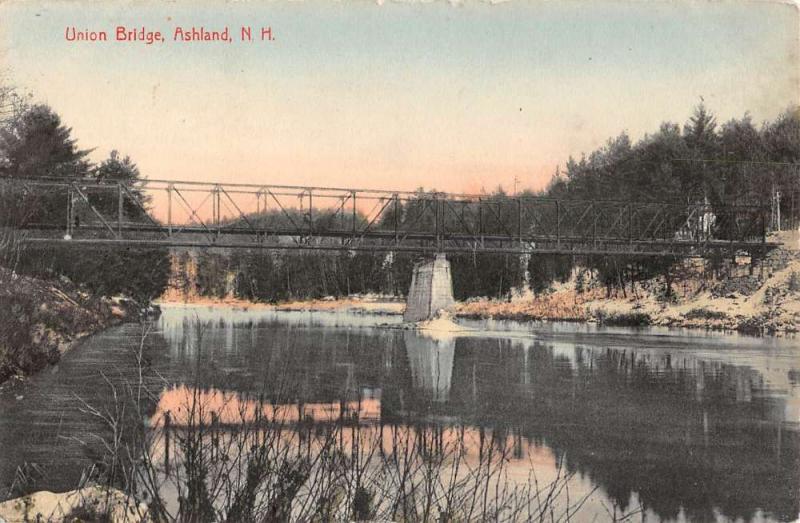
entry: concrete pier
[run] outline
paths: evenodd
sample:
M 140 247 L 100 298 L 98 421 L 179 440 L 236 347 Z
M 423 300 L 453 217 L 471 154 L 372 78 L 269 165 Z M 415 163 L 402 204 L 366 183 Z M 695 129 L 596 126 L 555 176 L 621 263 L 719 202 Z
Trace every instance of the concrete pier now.
M 414 267 L 411 285 L 409 290 L 404 318 L 405 322 L 415 322 L 430 319 L 440 310 L 450 308 L 454 303 L 450 265 L 444 254 L 437 254 L 433 261 L 420 263 Z

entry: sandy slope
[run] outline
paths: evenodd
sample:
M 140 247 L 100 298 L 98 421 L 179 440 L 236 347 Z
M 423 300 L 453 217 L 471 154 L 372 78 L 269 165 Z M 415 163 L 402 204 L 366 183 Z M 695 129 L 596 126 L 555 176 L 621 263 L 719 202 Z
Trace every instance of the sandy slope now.
M 776 265 L 777 269 L 765 268 L 756 278 L 741 277 L 742 282 L 752 285 L 755 279 L 755 291 L 751 292 L 746 284 L 737 285 L 737 279 L 714 282 L 701 281 L 699 277 L 673 283 L 674 295 L 670 301 L 664 298 L 664 281 L 658 279 L 638 284 L 624 295 L 616 290 L 611 296 L 596 282 L 589 281 L 584 292 L 576 292 L 576 275 L 566 282 L 554 285 L 550 292 L 534 295 L 530 293 L 505 300 L 478 299 L 458 304 L 456 310 L 459 315 L 527 320 L 597 321 L 613 324 L 646 324 L 781 334 L 798 332 L 800 328 L 800 243 L 797 233 L 786 233 L 774 239 L 784 242 L 784 247 L 770 255 L 770 261 Z

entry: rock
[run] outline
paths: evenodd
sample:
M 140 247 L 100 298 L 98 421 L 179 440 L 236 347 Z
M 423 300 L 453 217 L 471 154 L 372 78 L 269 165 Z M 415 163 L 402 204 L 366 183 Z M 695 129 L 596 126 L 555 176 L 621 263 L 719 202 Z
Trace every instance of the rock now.
M 147 521 L 147 507 L 143 504 L 135 504 L 123 491 L 97 486 L 92 486 L 81 489 L 60 493 L 41 491 L 19 498 L 0 503 L 0 520 L 9 523 L 21 523 L 29 521 L 86 521 L 139 522 Z
M 126 315 L 125 311 L 120 307 L 116 305 L 112 305 L 110 308 L 110 313 L 115 317 L 120 319 L 125 317 Z

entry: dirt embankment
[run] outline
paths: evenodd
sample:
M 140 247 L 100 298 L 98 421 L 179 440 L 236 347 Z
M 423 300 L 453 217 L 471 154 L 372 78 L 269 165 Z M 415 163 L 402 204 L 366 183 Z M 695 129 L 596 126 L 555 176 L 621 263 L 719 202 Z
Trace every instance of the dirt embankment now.
M 781 335 L 800 331 L 800 239 L 796 233 L 775 237 L 785 245 L 771 252 L 750 274 L 749 265 L 731 266 L 721 278 L 710 277 L 702 261 L 687 262 L 680 268 L 667 293 L 667 283 L 662 277 L 610 292 L 589 274 L 575 275 L 566 282 L 554 285 L 548 292 L 537 295 L 529 294 L 506 300 L 473 299 L 455 306 L 458 316 L 523 320 L 582 321 L 626 326 L 659 325 Z
M 137 313 L 132 305 L 122 300 L 111 300 L 94 297 L 82 291 L 68 281 L 47 281 L 14 274 L 0 266 L 0 384 L 14 377 L 19 379 L 58 361 L 61 355 L 73 345 L 75 341 L 100 329 L 120 322 Z

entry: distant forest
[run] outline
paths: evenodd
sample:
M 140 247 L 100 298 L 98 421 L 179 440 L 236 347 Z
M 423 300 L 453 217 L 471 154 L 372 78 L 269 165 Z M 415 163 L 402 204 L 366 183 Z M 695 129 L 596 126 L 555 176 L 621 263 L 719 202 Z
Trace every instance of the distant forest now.
M 14 229 L 24 223 L 64 215 L 66 202 L 45 195 L 21 192 L 0 183 L 0 263 L 23 273 L 44 277 L 66 277 L 101 295 L 126 294 L 144 302 L 160 296 L 170 283 L 188 293 L 210 296 L 230 295 L 256 301 L 277 301 L 363 293 L 405 294 L 410 284 L 411 269 L 418 257 L 407 253 L 253 251 L 192 253 L 159 249 L 108 249 L 91 256 L 69 247 L 29 249 L 14 241 Z M 770 203 L 780 193 L 781 227 L 796 227 L 800 221 L 800 112 L 796 107 L 786 111 L 773 121 L 756 125 L 748 115 L 720 124 L 702 103 L 683 126 L 664 122 L 657 131 L 634 142 L 624 133 L 607 141 L 606 145 L 578 159 L 570 158 L 562 169 L 558 169 L 546 189 L 540 192 L 524 191 L 523 196 L 545 196 L 566 199 L 602 199 L 720 204 L 743 203 Z M 0 178 L 70 177 L 123 180 L 135 191 L 143 175 L 132 159 L 115 151 L 98 165 L 87 161 L 88 151 L 78 149 L 70 128 L 64 125 L 57 113 L 46 105 L 28 104 L 12 90 L 0 90 Z M 557 280 L 566 280 L 577 265 L 591 270 L 610 288 L 658 274 L 669 274 L 676 260 L 647 261 L 609 256 L 577 260 L 565 255 L 536 255 L 521 257 L 512 255 L 462 254 L 450 255 L 457 300 L 475 296 L 504 297 L 527 282 L 538 293 Z M 375 226 L 390 227 L 388 220 L 403 220 L 417 202 L 413 200 Z M 323 210 L 315 210 L 315 227 L 333 218 Z M 129 219 L 145 219 L 142 209 L 124 209 Z M 98 208 L 114 204 L 99 195 L 89 195 Z M 509 197 L 500 187 L 489 196 L 499 200 Z M 252 221 L 278 218 L 274 215 L 250 215 Z
M 608 199 L 627 201 L 726 204 L 762 204 L 772 202 L 780 192 L 781 228 L 798 227 L 800 211 L 800 110 L 787 110 L 774 121 L 757 126 L 748 115 L 720 125 L 701 103 L 686 124 L 663 123 L 658 130 L 634 143 L 625 132 L 607 142 L 605 146 L 577 160 L 572 158 L 556 172 L 547 188 L 540 192 L 524 191 L 521 195 L 573 199 Z M 177 260 L 179 265 L 193 264 L 196 271 L 195 289 L 200 295 L 222 297 L 227 293 L 246 300 L 271 301 L 375 292 L 403 296 L 408 290 L 415 255 L 397 253 L 387 256 L 383 253 L 233 253 L 225 255 L 204 252 L 191 259 L 186 253 Z M 526 283 L 537 293 L 548 288 L 554 280 L 566 281 L 576 266 L 592 271 L 608 289 L 618 288 L 634 281 L 665 274 L 669 281 L 676 259 L 657 260 L 606 256 L 576 260 L 566 255 L 535 255 L 528 257 L 483 254 L 471 255 L 450 255 L 456 298 L 461 300 L 475 296 L 502 297 Z M 486 197 L 497 199 L 509 198 L 501 187 Z M 389 229 L 394 217 L 389 213 L 377 227 Z M 315 211 L 322 227 L 326 220 L 324 211 Z M 408 208 L 400 209 L 400 219 L 413 214 Z M 280 216 L 259 217 L 275 221 Z

